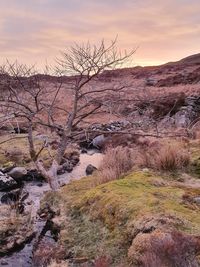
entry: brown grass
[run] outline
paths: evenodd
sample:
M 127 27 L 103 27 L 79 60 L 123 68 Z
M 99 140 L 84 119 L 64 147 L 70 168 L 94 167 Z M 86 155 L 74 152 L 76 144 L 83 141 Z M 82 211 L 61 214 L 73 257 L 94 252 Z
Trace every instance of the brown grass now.
M 188 150 L 184 147 L 182 143 L 180 143 L 173 141 L 175 142 L 159 144 L 158 143 L 156 147 L 151 147 L 147 148 L 143 151 L 140 154 L 141 161 L 141 165 L 157 170 L 162 171 L 175 171 L 187 168 L 190 162 L 190 154 Z
M 55 262 L 57 261 L 53 261 L 47 266 L 50 267 L 68 267 L 69 266 L 66 262 L 62 261 L 59 263 Z
M 119 178 L 124 174 L 131 170 L 133 166 L 133 154 L 131 149 L 127 147 L 123 147 L 119 146 L 118 147 L 107 150 L 100 165 L 97 175 L 97 184 L 100 184 L 108 182 Z

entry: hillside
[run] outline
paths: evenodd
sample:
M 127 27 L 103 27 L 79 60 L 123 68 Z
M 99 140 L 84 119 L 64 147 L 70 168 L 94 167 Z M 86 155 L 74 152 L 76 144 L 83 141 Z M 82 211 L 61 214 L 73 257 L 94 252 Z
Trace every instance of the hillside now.
M 81 81 L 79 76 L 61 77 L 39 74 L 28 77 L 16 77 L 6 74 L 0 76 L 1 97 L 6 99 L 0 109 L 0 226 L 0 266 L 14 267 L 17 261 L 24 267 L 189 267 L 199 267 L 200 261 L 200 178 L 200 67 L 198 61 L 199 55 L 194 55 L 179 61 L 158 66 L 128 68 L 112 70 L 105 70 L 80 88 L 84 89 L 83 98 L 76 107 L 74 100 L 76 95 L 72 89 Z M 64 139 L 66 121 L 71 122 L 73 106 L 80 111 L 68 135 Z M 53 168 L 53 177 L 59 187 L 53 187 L 49 178 L 51 165 Z M 64 151 L 59 163 L 55 161 L 60 150 Z M 91 116 L 84 118 L 88 111 Z M 96 108 L 97 104 L 98 112 L 92 113 Z M 52 100 L 56 108 L 52 109 Z M 83 82 L 88 78 L 83 76 Z

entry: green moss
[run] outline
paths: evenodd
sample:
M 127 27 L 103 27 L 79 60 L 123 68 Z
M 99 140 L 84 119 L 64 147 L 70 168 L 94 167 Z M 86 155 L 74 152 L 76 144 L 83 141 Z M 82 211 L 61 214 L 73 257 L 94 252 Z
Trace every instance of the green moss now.
M 62 207 L 63 213 L 62 229 L 60 237 L 60 242 L 65 246 L 67 250 L 72 249 L 75 256 L 94 257 L 95 255 L 106 254 L 109 250 L 109 255 L 113 258 L 115 262 L 126 258 L 126 254 L 133 238 L 130 233 L 130 226 L 145 216 L 161 216 L 163 215 L 179 219 L 183 223 L 176 226 L 179 230 L 194 234 L 198 234 L 200 230 L 200 215 L 198 207 L 192 207 L 183 201 L 183 195 L 187 193 L 195 196 L 200 194 L 200 189 L 191 189 L 187 190 L 176 186 L 168 181 L 167 185 L 158 186 L 152 181 L 163 181 L 162 177 L 154 174 L 141 172 L 134 172 L 123 178 L 95 187 L 93 186 L 95 177 L 88 177 L 71 183 L 63 188 L 61 192 L 62 201 L 58 205 Z

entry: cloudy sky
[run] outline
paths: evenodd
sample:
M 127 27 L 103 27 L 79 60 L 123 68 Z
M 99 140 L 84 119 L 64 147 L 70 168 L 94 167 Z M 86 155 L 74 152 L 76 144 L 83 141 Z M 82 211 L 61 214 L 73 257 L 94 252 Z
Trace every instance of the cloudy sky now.
M 12 61 L 17 59 L 21 62 L 30 64 L 35 63 L 41 66 L 47 61 L 52 62 L 55 57 L 59 55 L 59 51 L 64 49 L 75 42 L 84 42 L 89 40 L 95 43 L 104 38 L 107 40 L 114 39 L 118 34 L 118 46 L 122 49 L 130 49 L 139 47 L 134 57 L 134 61 L 136 65 L 151 65 L 176 60 L 186 56 L 200 52 L 200 0 L 102 0 L 0 0 L 0 61 L 3 62 L 6 58 Z

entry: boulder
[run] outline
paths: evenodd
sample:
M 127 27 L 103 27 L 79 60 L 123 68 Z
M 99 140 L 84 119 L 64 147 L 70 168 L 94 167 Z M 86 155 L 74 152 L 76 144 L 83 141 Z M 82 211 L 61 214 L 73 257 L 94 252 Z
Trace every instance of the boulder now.
M 96 136 L 92 141 L 92 145 L 97 148 L 102 148 L 104 144 L 105 140 L 105 136 L 103 135 L 98 135 L 100 136 Z
M 194 198 L 194 202 L 199 205 L 200 205 L 200 196 Z
M 64 171 L 71 172 L 73 169 L 73 163 L 71 162 L 67 162 L 62 165 Z
M 24 177 L 27 173 L 27 170 L 23 167 L 17 167 L 13 168 L 10 172 L 9 170 L 8 175 L 12 177 L 15 181 L 20 182 L 23 180 L 23 175 Z
M 86 148 L 82 148 L 81 151 L 82 154 L 87 154 L 87 149 Z
M 0 171 L 4 173 L 8 173 L 10 171 L 14 168 L 16 167 L 15 163 L 11 162 L 7 162 L 7 163 L 3 165 Z
M 17 187 L 17 183 L 13 178 L 6 174 L 3 174 L 1 171 L 0 173 L 0 191 L 5 191 L 10 190 Z
M 67 160 L 66 161 L 66 162 L 61 165 L 60 166 L 57 172 L 58 175 L 64 174 L 66 172 L 71 172 L 73 169 L 73 163 Z
M 91 164 L 89 164 L 86 168 L 86 175 L 91 175 L 96 169 L 97 171 L 97 168 Z
M 188 127 L 191 123 L 196 117 L 197 115 L 192 106 L 185 106 L 187 107 L 182 107 L 174 116 L 175 122 L 175 126 L 178 127 Z
M 31 169 L 26 171 L 28 172 L 22 177 L 23 181 L 43 181 L 44 179 L 44 177 L 35 169 Z

